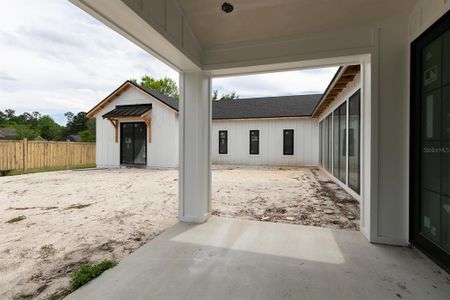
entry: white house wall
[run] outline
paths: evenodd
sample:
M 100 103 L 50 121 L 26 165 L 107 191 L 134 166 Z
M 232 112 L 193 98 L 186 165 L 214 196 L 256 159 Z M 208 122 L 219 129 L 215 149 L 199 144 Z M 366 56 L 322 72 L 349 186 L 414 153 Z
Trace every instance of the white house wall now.
M 270 119 L 248 120 L 213 120 L 212 125 L 212 162 L 218 164 L 270 165 L 309 166 L 314 166 L 318 165 L 319 153 L 319 131 L 317 119 L 307 118 L 293 118 L 291 119 Z M 294 129 L 294 155 L 283 155 L 283 129 Z M 260 140 L 259 155 L 249 155 L 249 130 L 260 130 Z M 218 149 L 219 141 L 218 134 L 219 130 L 228 130 L 228 154 L 218 154 Z
M 97 150 L 96 161 L 97 167 L 116 167 L 120 166 L 120 129 L 119 132 L 119 142 L 115 144 L 114 137 L 114 128 L 108 120 L 102 118 L 102 115 L 114 109 L 116 105 L 152 104 L 152 109 L 149 114 L 152 120 L 152 142 L 147 144 L 147 166 L 157 168 L 173 168 L 178 166 L 178 113 L 164 104 L 139 90 L 136 88 L 130 87 L 108 105 L 97 113 L 96 118 L 96 152 Z M 143 121 L 138 119 L 134 120 L 127 119 L 120 122 Z

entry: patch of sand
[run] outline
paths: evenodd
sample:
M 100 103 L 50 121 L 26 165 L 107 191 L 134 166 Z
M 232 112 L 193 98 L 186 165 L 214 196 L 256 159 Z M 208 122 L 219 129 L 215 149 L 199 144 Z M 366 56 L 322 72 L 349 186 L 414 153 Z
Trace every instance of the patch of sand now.
M 292 168 L 282 167 L 278 168 L 266 167 L 236 167 L 215 166 L 213 173 L 213 209 L 212 214 L 220 216 L 243 218 L 254 220 L 273 222 L 279 222 L 335 228 L 359 230 L 359 203 L 335 183 L 330 180 L 328 176 L 318 169 L 310 168 Z
M 86 170 L 30 174 L 11 177 L 0 177 L 0 299 L 19 299 L 31 295 L 38 299 L 46 299 L 53 294 L 64 295 L 69 284 L 69 274 L 81 265 L 87 263 L 95 263 L 107 258 L 119 260 L 177 222 L 177 206 L 178 172 L 173 170 L 114 169 L 110 170 Z M 358 203 L 319 171 L 306 168 L 227 167 L 219 166 L 213 169 L 213 214 L 259 220 L 331 227 L 357 229 L 359 217 Z M 11 224 L 5 222 L 23 214 L 27 219 Z

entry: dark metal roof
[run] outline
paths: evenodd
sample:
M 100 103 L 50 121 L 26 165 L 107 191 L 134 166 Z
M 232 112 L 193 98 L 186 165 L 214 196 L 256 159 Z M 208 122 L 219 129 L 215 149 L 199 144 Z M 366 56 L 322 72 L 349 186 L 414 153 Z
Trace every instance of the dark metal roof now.
M 152 109 L 152 104 L 141 104 L 137 105 L 120 105 L 116 106 L 116 108 L 109 112 L 103 115 L 103 118 L 114 117 L 131 117 L 140 116 Z
M 229 119 L 239 119 L 262 118 L 293 117 L 311 116 L 318 102 L 320 101 L 322 94 L 312 94 L 308 95 L 283 96 L 277 97 L 255 98 L 249 99 L 225 100 L 213 101 L 212 110 L 212 120 Z

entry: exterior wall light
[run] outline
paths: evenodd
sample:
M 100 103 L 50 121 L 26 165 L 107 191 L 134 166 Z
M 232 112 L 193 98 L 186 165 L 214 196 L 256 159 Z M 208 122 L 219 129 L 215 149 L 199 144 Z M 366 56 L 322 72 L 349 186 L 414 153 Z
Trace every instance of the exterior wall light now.
M 221 7 L 222 11 L 226 13 L 231 13 L 234 9 L 233 5 L 227 2 L 224 2 Z

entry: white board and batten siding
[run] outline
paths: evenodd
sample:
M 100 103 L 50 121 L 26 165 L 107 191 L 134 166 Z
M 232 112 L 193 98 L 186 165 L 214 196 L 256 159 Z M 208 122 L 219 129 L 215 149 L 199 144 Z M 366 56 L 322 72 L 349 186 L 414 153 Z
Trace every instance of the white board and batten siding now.
M 152 143 L 147 142 L 147 166 L 155 168 L 176 168 L 178 165 L 178 113 L 171 108 L 152 97 L 135 88 L 128 88 L 104 108 L 96 114 L 96 161 L 97 167 L 120 167 L 120 126 L 118 143 L 115 143 L 115 133 L 114 128 L 108 120 L 102 118 L 102 115 L 112 110 L 118 105 L 152 104 L 152 108 L 149 114 L 152 120 Z M 143 122 L 138 119 L 134 120 L 128 119 L 126 120 L 121 120 L 120 123 L 127 122 Z
M 319 162 L 319 133 L 318 120 L 308 117 L 304 118 L 289 118 L 267 119 L 235 120 L 213 120 L 212 125 L 212 162 L 215 164 L 227 164 L 293 166 L 317 166 Z M 294 155 L 283 155 L 283 129 L 294 129 Z M 259 130 L 259 155 L 250 155 L 250 130 Z M 228 154 L 219 154 L 219 130 L 228 130 Z

